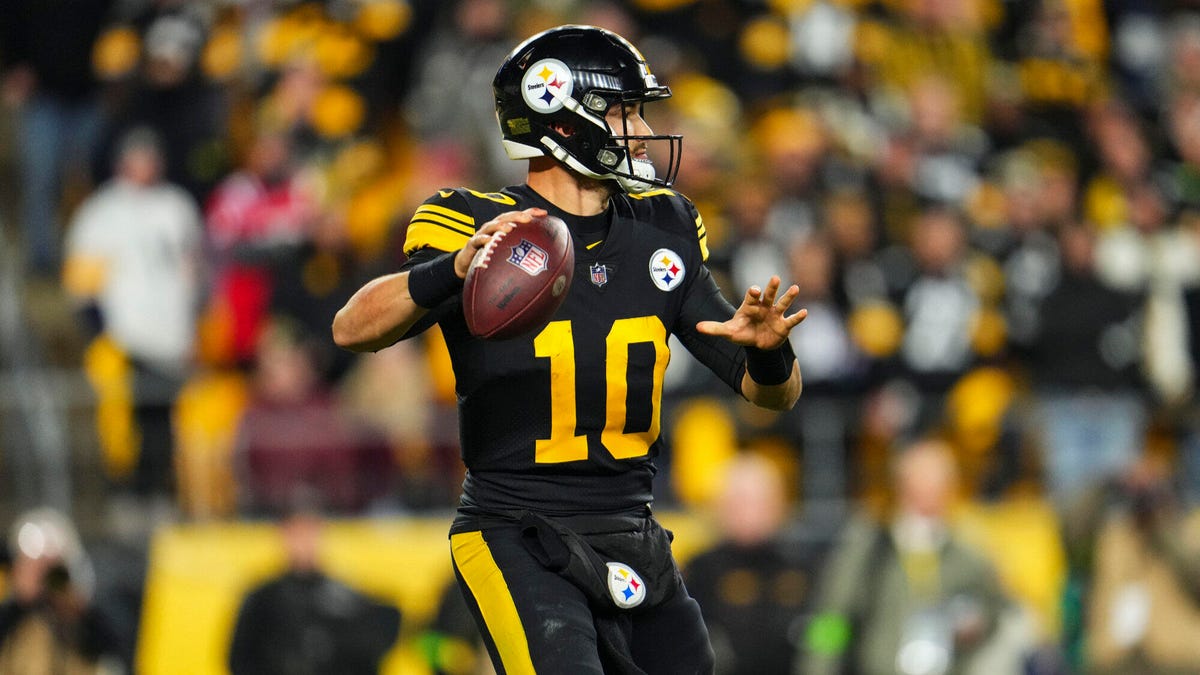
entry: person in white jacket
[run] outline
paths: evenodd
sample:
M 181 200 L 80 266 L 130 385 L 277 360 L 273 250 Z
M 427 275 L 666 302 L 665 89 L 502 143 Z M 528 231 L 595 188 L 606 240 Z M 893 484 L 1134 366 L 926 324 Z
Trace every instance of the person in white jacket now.
M 201 288 L 203 245 L 201 218 L 197 205 L 185 190 L 162 180 L 164 159 L 159 140 L 151 130 L 135 129 L 124 137 L 117 152 L 115 177 L 97 189 L 77 210 L 68 232 L 63 284 L 78 304 L 87 331 L 106 336 L 127 357 L 133 376 L 133 409 L 142 441 L 131 487 L 137 497 L 164 497 L 172 493 L 172 437 L 169 409 L 191 365 Z

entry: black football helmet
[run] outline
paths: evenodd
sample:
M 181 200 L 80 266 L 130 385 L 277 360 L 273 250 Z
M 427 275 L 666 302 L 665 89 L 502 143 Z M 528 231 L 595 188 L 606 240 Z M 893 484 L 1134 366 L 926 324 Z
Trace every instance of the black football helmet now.
M 615 181 L 624 191 L 635 193 L 672 185 L 679 167 L 682 143 L 681 135 L 631 135 L 624 121 L 621 129 L 612 129 L 604 117 L 611 106 L 659 100 L 672 96 L 669 87 L 659 85 L 641 53 L 626 39 L 608 30 L 585 25 L 566 25 L 543 31 L 520 44 L 505 58 L 493 81 L 498 119 L 508 157 L 517 160 L 549 155 L 578 173 L 597 179 Z M 670 152 L 665 176 L 659 177 L 651 160 L 635 158 L 629 150 L 631 141 L 666 142 Z M 555 122 L 567 125 L 574 131 L 566 137 L 551 127 Z

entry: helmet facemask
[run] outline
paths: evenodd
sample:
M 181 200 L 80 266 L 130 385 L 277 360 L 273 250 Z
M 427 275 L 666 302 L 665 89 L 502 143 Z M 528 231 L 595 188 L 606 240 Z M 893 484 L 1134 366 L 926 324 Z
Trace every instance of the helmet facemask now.
M 564 101 L 564 112 L 574 118 L 570 124 L 574 131 L 568 136 L 553 131 L 540 139 L 552 156 L 583 175 L 600 180 L 614 180 L 624 192 L 639 193 L 659 187 L 671 187 L 679 169 L 682 146 L 682 135 L 635 134 L 630 127 L 628 116 L 621 113 L 619 127 L 615 129 L 604 114 L 613 106 L 619 106 L 623 113 L 626 106 L 637 104 L 639 117 L 645 102 L 668 96 L 645 97 L 643 92 L 594 91 L 584 95 L 582 106 L 575 101 Z M 665 170 L 660 178 L 654 158 L 666 156 Z M 645 157 L 638 156 L 644 146 Z
M 609 137 L 611 142 L 598 153 L 597 160 L 603 166 L 607 167 L 616 180 L 626 192 L 635 193 L 645 192 L 656 187 L 671 187 L 679 170 L 682 148 L 682 135 L 631 134 L 627 115 L 622 114 L 620 129 L 612 129 Z M 654 159 L 666 156 L 665 172 L 662 179 L 658 179 Z M 637 114 L 642 117 L 645 99 L 638 99 L 633 101 L 622 101 L 619 105 L 624 106 L 634 102 L 638 107 Z M 640 145 L 646 146 L 646 158 L 637 158 L 637 151 Z

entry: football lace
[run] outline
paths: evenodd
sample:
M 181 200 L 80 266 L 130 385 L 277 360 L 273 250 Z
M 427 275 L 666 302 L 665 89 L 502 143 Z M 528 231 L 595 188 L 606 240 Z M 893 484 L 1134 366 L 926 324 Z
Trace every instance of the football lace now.
M 481 260 L 477 266 L 486 269 L 491 259 L 496 247 L 500 241 L 508 232 L 501 231 L 494 234 L 483 249 L 483 255 Z

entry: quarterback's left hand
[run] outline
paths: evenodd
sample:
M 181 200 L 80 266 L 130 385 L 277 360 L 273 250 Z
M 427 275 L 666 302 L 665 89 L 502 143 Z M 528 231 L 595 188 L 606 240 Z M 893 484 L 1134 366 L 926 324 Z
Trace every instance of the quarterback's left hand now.
M 782 281 L 779 276 L 772 276 L 765 290 L 753 286 L 748 290 L 742 303 L 732 318 L 724 322 L 702 321 L 697 324 L 697 330 L 705 334 L 723 337 L 737 344 L 765 350 L 775 349 L 783 345 L 792 329 L 807 317 L 807 309 L 801 309 L 789 316 L 784 314 L 800 292 L 794 284 L 776 299 Z

